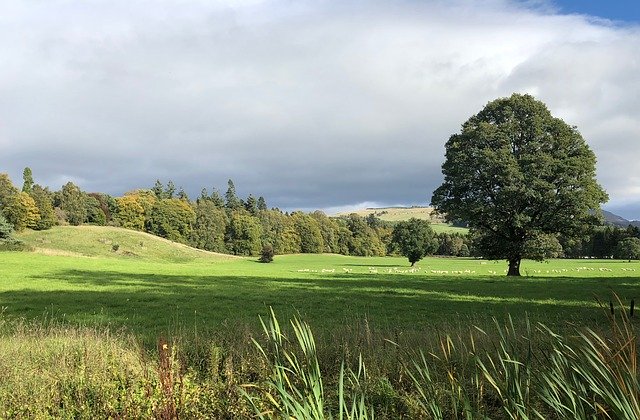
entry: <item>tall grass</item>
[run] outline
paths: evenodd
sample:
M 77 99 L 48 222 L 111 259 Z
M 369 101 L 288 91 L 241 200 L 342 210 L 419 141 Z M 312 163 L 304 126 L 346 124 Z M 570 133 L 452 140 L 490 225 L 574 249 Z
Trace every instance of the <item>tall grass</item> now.
M 317 420 L 335 417 L 326 405 L 327 400 L 314 337 L 308 324 L 296 318 L 290 322 L 296 340 L 291 340 L 283 333 L 275 313 L 271 309 L 271 316 L 266 322 L 261 319 L 263 331 L 268 338 L 268 347 L 266 348 L 254 339 L 254 343 L 272 373 L 263 386 L 247 385 L 246 388 L 258 388 L 257 398 L 245 393 L 255 409 L 256 415 L 259 419 L 276 418 L 301 419 Z M 337 391 L 338 399 L 337 416 L 340 420 L 363 419 L 373 419 L 373 413 L 367 406 L 361 387 L 361 380 L 367 375 L 361 356 L 356 371 L 345 369 L 344 361 L 341 365 Z M 345 374 L 350 384 L 350 394 L 345 388 Z
M 53 322 L 7 322 L 0 316 L 0 418 L 96 418 L 345 419 L 548 419 L 636 419 L 640 418 L 640 389 L 635 321 L 621 311 L 611 316 L 609 330 L 578 328 L 560 333 L 544 325 L 508 318 L 491 324 L 426 331 L 424 337 L 405 338 L 370 329 L 367 323 L 317 340 L 308 324 L 297 318 L 281 325 L 273 311 L 261 322 L 262 332 L 251 334 L 235 329 L 230 337 L 174 337 L 158 340 L 156 348 L 144 348 L 133 335 L 86 328 L 73 328 Z

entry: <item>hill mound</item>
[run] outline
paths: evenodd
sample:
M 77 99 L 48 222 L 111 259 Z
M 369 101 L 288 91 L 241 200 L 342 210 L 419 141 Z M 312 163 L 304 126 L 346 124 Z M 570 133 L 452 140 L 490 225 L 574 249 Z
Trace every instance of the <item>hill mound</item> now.
M 34 252 L 51 255 L 61 255 L 91 257 L 140 258 L 148 260 L 158 260 L 176 262 L 186 262 L 196 259 L 213 259 L 218 260 L 238 258 L 230 255 L 214 253 L 193 248 L 186 245 L 174 242 L 146 233 L 116 227 L 94 226 L 59 226 L 43 231 L 27 231 L 20 233 L 17 237 L 33 248 Z

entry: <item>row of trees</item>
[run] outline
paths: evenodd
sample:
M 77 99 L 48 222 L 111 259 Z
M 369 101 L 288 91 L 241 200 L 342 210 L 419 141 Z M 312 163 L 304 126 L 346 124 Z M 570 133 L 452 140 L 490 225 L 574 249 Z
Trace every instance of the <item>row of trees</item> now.
M 205 250 L 240 255 L 259 255 L 266 245 L 275 254 L 304 253 L 333 253 L 362 256 L 405 255 L 412 264 L 427 255 L 486 257 L 487 241 L 492 239 L 476 230 L 472 235 L 453 233 L 434 233 L 427 221 L 413 220 L 391 224 L 371 215 L 363 218 L 355 214 L 337 218 L 329 217 L 319 211 L 307 214 L 302 212 L 285 213 L 276 208 L 268 209 L 264 198 L 250 195 L 244 200 L 237 196 L 233 182 L 229 179 L 227 190 L 223 197 L 215 188 L 210 194 L 205 188 L 196 200 L 191 201 L 182 188 L 177 189 L 170 180 L 165 187 L 159 180 L 152 188 L 133 190 L 120 197 L 114 197 L 101 193 L 86 193 L 70 181 L 57 192 L 34 183 L 31 169 L 25 168 L 22 189 L 15 188 L 7 174 L 0 174 L 0 214 L 4 220 L 3 236 L 7 236 L 7 225 L 11 230 L 36 229 L 47 229 L 57 224 L 78 224 L 112 225 L 146 232 Z M 640 229 L 633 227 L 623 229 L 610 226 L 593 230 L 589 235 L 578 237 L 540 233 L 529 239 L 521 249 L 523 258 L 541 259 L 551 257 L 584 257 L 640 259 Z
M 31 169 L 25 168 L 23 175 L 23 188 L 17 189 L 6 174 L 0 174 L 0 210 L 12 228 L 18 231 L 28 228 L 38 230 L 47 229 L 57 224 L 78 224 L 111 225 L 142 231 L 209 251 L 242 255 L 258 255 L 267 244 L 275 254 L 306 253 L 333 253 L 362 256 L 379 256 L 404 253 L 393 225 L 374 216 L 362 217 L 355 214 L 338 218 L 329 217 L 319 210 L 311 213 L 296 212 L 286 213 L 276 208 L 268 209 L 265 198 L 249 195 L 245 200 L 238 197 L 233 183 L 230 179 L 224 197 L 215 189 L 210 193 L 204 188 L 197 200 L 190 200 L 182 188 L 176 188 L 171 180 L 165 186 L 158 180 L 151 189 L 136 189 L 116 198 L 102 193 L 86 193 L 70 181 L 57 192 L 34 183 Z M 443 255 L 464 256 L 469 255 L 470 244 L 467 237 L 459 234 L 434 234 L 426 221 L 425 225 L 433 244 L 427 252 Z
M 597 258 L 640 259 L 640 228 L 630 225 L 626 228 L 622 228 L 610 225 L 597 228 L 590 235 L 580 238 L 575 239 L 561 238 L 562 245 L 564 256 L 570 258 L 577 258 L 587 256 Z

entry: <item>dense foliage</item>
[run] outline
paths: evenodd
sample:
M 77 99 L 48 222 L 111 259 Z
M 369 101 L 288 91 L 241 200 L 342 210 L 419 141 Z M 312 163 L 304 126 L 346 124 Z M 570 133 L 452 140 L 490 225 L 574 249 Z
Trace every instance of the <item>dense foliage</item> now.
M 245 200 L 238 198 L 232 181 L 224 197 L 214 188 L 209 194 L 205 188 L 197 199 L 191 200 L 170 181 L 165 186 L 158 180 L 151 189 L 138 189 L 127 192 L 120 197 L 113 197 L 103 193 L 86 193 L 70 181 L 57 192 L 34 183 L 30 171 L 26 171 L 25 184 L 22 191 L 15 187 L 6 174 L 0 174 L 0 212 L 13 230 L 30 229 L 45 230 L 55 225 L 76 224 L 110 225 L 151 233 L 201 249 L 215 252 L 259 256 L 265 245 L 270 244 L 275 255 L 302 253 L 330 253 L 359 256 L 405 255 L 398 245 L 398 237 L 394 242 L 393 233 L 396 223 L 383 221 L 372 214 L 364 218 L 356 214 L 340 217 L 330 217 L 320 211 L 309 213 L 295 212 L 287 213 L 275 208 L 268 209 L 265 198 L 260 196 L 256 199 L 251 195 Z M 607 258 L 633 256 L 633 243 L 625 243 L 624 248 L 618 244 L 626 238 L 640 238 L 640 228 L 630 226 L 627 230 L 606 225 L 578 237 L 563 235 L 537 235 L 526 243 L 525 249 L 528 256 L 588 257 Z M 483 256 L 481 236 L 449 232 L 441 232 L 421 238 L 430 242 L 429 253 L 445 256 L 476 257 Z
M 505 259 L 509 262 L 509 275 L 520 275 L 519 266 L 522 258 L 543 259 L 557 254 L 557 235 L 561 233 L 568 238 L 580 236 L 594 221 L 593 211 L 607 200 L 607 195 L 595 179 L 595 156 L 576 129 L 558 118 L 554 118 L 544 104 L 529 95 L 514 94 L 510 97 L 498 99 L 489 103 L 486 107 L 463 124 L 461 133 L 452 135 L 446 144 L 446 159 L 442 167 L 444 182 L 433 194 L 432 202 L 437 210 L 445 214 L 448 220 L 466 220 L 476 237 L 476 247 L 483 257 L 494 260 Z
M 395 226 L 392 233 L 392 244 L 398 249 L 400 254 L 407 257 L 412 266 L 422 258 L 433 253 L 438 250 L 438 242 L 432 229 L 428 221 L 411 218 L 410 220 L 398 222 Z

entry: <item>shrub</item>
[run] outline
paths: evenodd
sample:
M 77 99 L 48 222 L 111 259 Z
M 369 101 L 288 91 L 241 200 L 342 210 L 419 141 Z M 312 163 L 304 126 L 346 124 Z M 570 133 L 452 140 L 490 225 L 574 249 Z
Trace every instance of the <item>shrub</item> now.
M 263 263 L 269 263 L 273 261 L 274 255 L 274 250 L 272 245 L 268 244 L 267 244 L 262 247 L 261 255 L 259 261 Z

